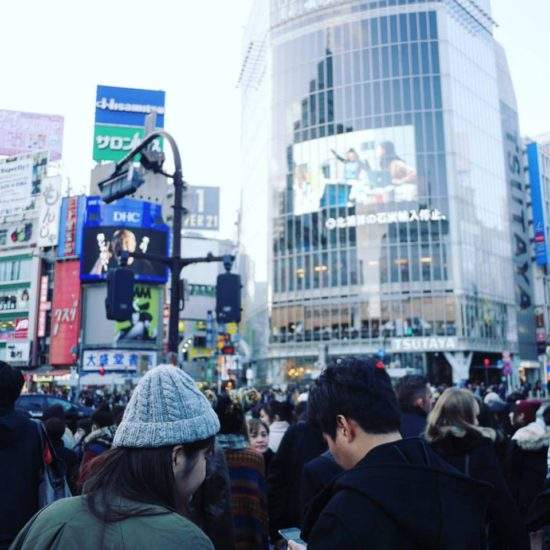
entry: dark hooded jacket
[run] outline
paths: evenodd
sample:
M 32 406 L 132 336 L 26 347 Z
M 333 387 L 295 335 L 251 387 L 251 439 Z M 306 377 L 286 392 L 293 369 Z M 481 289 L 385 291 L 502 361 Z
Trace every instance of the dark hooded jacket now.
M 11 408 L 0 411 L 0 496 L 0 550 L 6 549 L 26 522 L 38 511 L 38 488 L 43 461 L 41 449 L 41 443 L 37 424 L 22 413 Z
M 400 432 L 403 438 L 418 437 L 423 433 L 426 427 L 427 419 L 427 413 L 419 407 L 410 406 L 412 407 L 401 407 L 402 416 L 401 417 L 401 427 Z
M 308 543 L 308 550 L 332 549 L 344 547 L 348 550 L 438 550 L 481 549 L 485 543 L 484 526 L 488 501 L 492 490 L 488 485 L 468 478 L 446 463 L 420 439 L 412 438 L 378 446 L 372 450 L 352 469 L 338 476 L 310 505 L 302 531 L 302 536 Z
M 512 550 L 529 549 L 528 535 L 517 508 L 506 483 L 497 456 L 493 439 L 496 435 L 492 429 L 480 428 L 484 431 L 471 430 L 467 431 L 457 430 L 450 431 L 442 438 L 429 444 L 445 461 L 472 478 L 486 482 L 493 486 L 494 492 L 488 507 L 489 537 L 490 548 L 502 550 L 508 549 Z

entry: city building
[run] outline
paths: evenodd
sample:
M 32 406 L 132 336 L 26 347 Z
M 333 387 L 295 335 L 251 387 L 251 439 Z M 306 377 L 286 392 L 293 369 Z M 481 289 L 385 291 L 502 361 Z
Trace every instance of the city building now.
M 518 361 L 536 359 L 525 167 L 514 93 L 504 53 L 492 35 L 494 26 L 489 0 L 390 1 L 338 0 L 265 0 L 253 4 L 243 50 L 243 66 L 239 79 L 243 104 L 243 181 L 241 246 L 254 266 L 255 284 L 246 287 L 253 310 L 264 313 L 270 336 L 259 356 L 267 364 L 267 380 L 288 380 L 299 374 L 313 376 L 331 355 L 379 354 L 395 376 L 410 370 L 427 373 L 433 382 L 446 382 L 508 374 Z M 261 296 L 254 291 L 267 281 L 267 291 Z

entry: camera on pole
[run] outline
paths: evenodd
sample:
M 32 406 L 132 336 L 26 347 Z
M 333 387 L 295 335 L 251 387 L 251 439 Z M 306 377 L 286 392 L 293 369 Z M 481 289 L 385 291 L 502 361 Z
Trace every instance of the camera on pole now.
M 239 323 L 241 320 L 241 280 L 240 276 L 229 272 L 234 258 L 231 256 L 225 256 L 223 262 L 226 272 L 217 276 L 216 289 L 216 319 L 218 324 L 229 323 Z
M 105 301 L 106 311 L 106 316 L 108 320 L 123 321 L 130 320 L 133 314 L 134 284 L 134 272 L 126 266 L 128 257 L 126 253 L 121 259 L 122 266 L 107 270 L 107 297 Z

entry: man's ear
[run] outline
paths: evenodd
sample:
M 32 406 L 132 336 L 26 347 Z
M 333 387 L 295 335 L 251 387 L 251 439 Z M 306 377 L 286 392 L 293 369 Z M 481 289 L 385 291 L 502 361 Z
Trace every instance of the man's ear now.
M 351 443 L 355 439 L 356 435 L 356 431 L 355 426 L 352 425 L 356 423 L 352 420 L 349 420 L 342 415 L 338 415 L 336 421 L 337 429 L 341 434 L 346 441 L 346 442 Z

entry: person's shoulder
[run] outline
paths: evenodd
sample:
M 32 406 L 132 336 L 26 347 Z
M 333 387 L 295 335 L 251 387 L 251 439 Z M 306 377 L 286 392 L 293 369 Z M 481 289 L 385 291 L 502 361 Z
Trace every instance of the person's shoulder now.
M 85 496 L 78 496 L 60 499 L 52 503 L 38 513 L 35 519 L 35 526 L 40 529 L 42 525 L 48 527 L 68 523 L 75 517 L 83 518 L 87 512 L 87 508 L 85 502 Z

